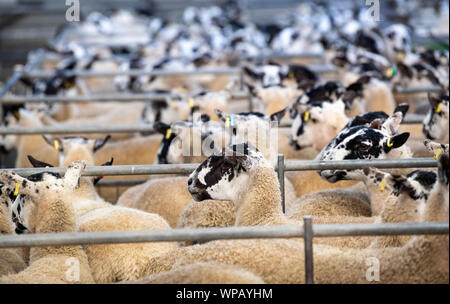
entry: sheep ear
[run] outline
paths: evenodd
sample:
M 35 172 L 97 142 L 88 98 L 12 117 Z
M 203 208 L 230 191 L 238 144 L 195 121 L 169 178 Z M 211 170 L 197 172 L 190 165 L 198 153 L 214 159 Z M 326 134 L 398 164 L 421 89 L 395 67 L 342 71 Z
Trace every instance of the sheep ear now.
M 169 125 L 162 122 L 155 122 L 153 127 L 156 132 L 161 134 L 164 135 L 165 135 L 167 131 L 170 127 Z
M 215 109 L 215 112 L 219 119 L 220 119 L 225 122 L 226 120 L 230 115 L 227 113 L 219 109 Z
M 111 135 L 107 135 L 105 138 L 101 139 L 99 139 L 95 140 L 93 151 L 95 152 L 104 146 L 106 143 L 111 137 Z
M 394 113 L 399 112 L 401 112 L 403 116 L 404 117 L 409 109 L 409 104 L 407 103 L 402 103 L 400 104 L 395 108 Z
M 53 147 L 53 148 L 59 152 L 63 152 L 63 148 L 61 139 L 57 138 L 52 139 L 47 137 L 48 136 L 43 135 L 42 136 L 46 143 Z
M 53 165 L 40 161 L 34 158 L 30 155 L 27 155 L 27 157 L 31 164 L 34 168 L 39 168 L 54 167 Z
M 273 121 L 279 121 L 277 122 L 281 121 L 281 120 L 285 115 L 285 114 L 288 109 L 288 107 L 285 107 L 284 109 L 278 112 L 274 113 L 270 115 L 270 120 Z
M 387 146 L 388 150 L 398 148 L 405 144 L 408 139 L 410 135 L 410 133 L 409 132 L 405 132 L 394 136 L 389 137 L 385 144 Z
M 257 72 L 252 68 L 248 66 L 244 66 L 243 69 L 244 73 L 248 75 L 250 77 L 254 79 L 260 79 L 262 75 L 262 74 Z
M 114 159 L 113 156 L 110 160 L 101 165 L 102 166 L 111 166 L 113 163 Z M 99 176 L 94 178 L 93 183 L 95 186 L 103 177 L 104 176 Z

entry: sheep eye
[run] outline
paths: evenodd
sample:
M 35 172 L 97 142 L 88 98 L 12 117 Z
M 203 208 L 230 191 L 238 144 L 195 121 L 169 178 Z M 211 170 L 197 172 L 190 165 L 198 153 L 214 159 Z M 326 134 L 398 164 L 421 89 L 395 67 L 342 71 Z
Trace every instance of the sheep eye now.
M 312 118 L 311 120 L 313 123 L 317 123 L 317 119 Z
M 388 34 L 387 37 L 392 40 L 394 38 L 395 34 L 396 33 L 392 32 Z
M 363 143 L 360 143 L 358 147 L 359 150 L 362 151 L 367 151 L 369 150 L 371 146 Z

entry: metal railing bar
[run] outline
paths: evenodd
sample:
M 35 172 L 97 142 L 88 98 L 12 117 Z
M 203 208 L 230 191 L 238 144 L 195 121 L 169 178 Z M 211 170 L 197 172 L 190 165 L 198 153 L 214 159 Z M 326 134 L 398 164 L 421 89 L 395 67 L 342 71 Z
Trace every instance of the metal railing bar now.
M 103 77 L 126 76 L 190 76 L 210 74 L 213 75 L 237 75 L 241 72 L 241 67 L 224 67 L 220 68 L 201 68 L 193 70 L 154 70 L 134 69 L 122 71 L 123 70 L 111 71 L 99 71 L 77 70 L 70 70 L 66 72 L 66 76 L 91 77 Z M 331 65 L 312 65 L 308 67 L 314 72 L 319 73 L 336 72 L 336 69 Z M 26 73 L 24 75 L 33 78 L 46 78 L 53 75 L 54 71 L 40 70 Z
M 198 241 L 202 242 L 223 239 L 281 238 L 299 238 L 304 237 L 304 228 L 300 226 L 265 226 L 243 227 L 209 228 L 183 229 L 127 231 L 89 232 L 79 232 L 42 234 L 0 235 L 0 248 L 35 247 L 50 246 L 73 245 L 130 243 L 182 241 Z M 313 237 L 362 235 L 366 236 L 387 235 L 409 235 L 432 234 L 449 234 L 449 223 L 374 223 L 372 224 L 313 224 Z
M 370 167 L 381 168 L 428 168 L 437 167 L 437 161 L 432 158 L 412 158 L 410 159 L 385 159 L 363 160 L 320 161 L 312 160 L 293 160 L 285 162 L 285 171 L 329 170 L 333 169 L 342 170 L 348 170 L 361 169 Z M 195 163 L 190 164 L 163 164 L 141 165 L 94 166 L 89 166 L 84 169 L 82 173 L 83 176 L 89 176 L 128 175 L 172 174 L 188 174 L 194 171 L 200 165 Z M 50 168 L 22 168 L 0 169 L 0 172 L 4 170 L 9 170 L 25 177 L 34 174 L 45 172 L 50 172 L 64 174 L 67 168 L 63 167 L 52 167 Z M 276 171 L 278 166 L 274 167 Z

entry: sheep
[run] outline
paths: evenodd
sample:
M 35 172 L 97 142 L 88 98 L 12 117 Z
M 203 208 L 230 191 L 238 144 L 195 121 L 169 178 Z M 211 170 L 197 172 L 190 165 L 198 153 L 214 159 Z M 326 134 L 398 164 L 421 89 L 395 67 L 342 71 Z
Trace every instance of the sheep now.
M 7 171 L 0 172 L 0 178 L 10 189 L 19 183 L 20 186 L 19 193 L 27 196 L 31 199 L 28 208 L 24 210 L 24 216 L 27 228 L 33 233 L 75 232 L 77 227 L 74 210 L 67 198 L 71 196 L 73 191 L 77 186 L 82 171 L 85 167 L 85 162 L 79 161 L 73 163 L 69 166 L 63 179 L 56 175 L 47 173 L 37 174 L 30 176 L 26 179 L 19 176 L 13 172 Z M 21 272 L 0 277 L 0 283 L 90 283 L 94 283 L 87 257 L 81 246 L 62 246 L 58 247 L 31 247 L 29 266 Z
M 359 192 L 346 191 L 342 193 L 333 188 L 328 191 L 313 193 L 308 199 L 300 198 L 287 210 L 286 214 L 289 218 L 300 221 L 304 215 L 312 215 L 315 223 L 331 224 L 338 223 L 361 223 L 384 222 L 417 222 L 422 220 L 425 203 L 436 180 L 435 172 L 416 170 L 406 176 L 392 175 L 379 170 L 366 168 L 361 173 L 360 179 L 364 181 L 370 192 L 370 208 L 365 201 L 357 201 L 354 196 Z M 315 243 L 344 247 L 360 248 L 373 247 L 399 247 L 408 241 L 410 237 L 400 236 L 379 237 L 371 244 L 374 239 L 369 237 L 335 238 L 316 239 Z M 365 206 L 365 213 L 357 213 Z M 385 186 L 390 191 L 384 191 Z M 329 197 L 332 199 L 323 200 Z
M 313 253 L 314 265 L 314 282 L 319 283 L 363 283 L 442 283 L 449 284 L 449 270 L 448 235 L 426 235 L 416 236 L 405 245 L 399 248 L 392 248 L 344 249 L 323 245 L 315 245 Z M 304 246 L 302 242 L 291 240 L 270 239 L 272 240 L 226 240 L 214 241 L 199 245 L 184 247 L 165 255 L 153 259 L 149 265 L 148 273 L 156 273 L 173 269 L 194 263 L 203 262 L 216 262 L 239 266 L 259 276 L 267 283 L 305 283 Z M 439 181 L 433 190 L 426 206 L 424 220 L 435 222 L 448 222 L 448 174 L 449 166 L 448 157 L 440 159 Z M 367 271 L 371 265 L 379 265 L 379 278 L 367 276 Z
M 438 97 L 428 93 L 428 98 L 430 105 L 430 109 L 427 114 L 423 122 L 423 133 L 426 138 L 437 141 L 444 144 L 449 144 L 449 98 L 448 94 Z
M 383 123 L 378 119 L 374 120 L 369 126 L 365 125 L 361 125 L 343 129 L 319 154 L 316 159 L 323 161 L 333 160 L 370 159 L 377 158 L 384 159 L 410 158 L 412 154 L 409 148 L 404 145 L 408 139 L 410 134 L 407 132 L 396 134 L 404 115 L 400 112 L 396 112 Z M 333 183 L 342 180 L 346 180 L 353 173 L 345 170 L 322 170 L 319 173 L 322 178 Z M 388 172 L 402 174 L 405 170 L 399 170 L 393 169 Z
M 142 230 L 159 229 L 167 229 L 171 226 L 159 214 L 149 213 L 135 209 L 112 205 L 99 197 L 94 188 L 92 177 L 81 177 L 80 186 L 69 199 L 75 209 L 76 221 L 80 231 Z M 137 278 L 146 274 L 142 271 L 148 259 L 161 253 L 174 249 L 177 244 L 169 243 L 147 243 L 139 244 L 86 245 L 85 249 L 94 278 L 97 283 L 104 283 Z M 60 141 L 61 153 L 63 153 L 60 165 L 65 165 L 67 161 L 80 158 L 85 159 L 87 164 L 93 165 L 94 152 L 104 145 L 108 137 L 96 141 L 83 138 L 67 138 Z
M 198 167 L 191 175 L 188 180 L 189 190 L 194 200 L 200 201 L 210 199 L 229 200 L 233 201 L 236 211 L 236 218 L 235 225 L 242 225 L 246 226 L 255 225 L 291 224 L 295 221 L 301 222 L 302 216 L 310 213 L 302 213 L 302 209 L 292 205 L 285 216 L 279 211 L 281 203 L 280 193 L 275 191 L 279 186 L 278 181 L 273 179 L 275 173 L 267 169 L 269 164 L 263 158 L 260 152 L 252 149 L 246 145 L 240 146 L 232 146 L 233 150 L 244 149 L 244 155 L 240 154 L 232 155 L 230 150 L 225 150 L 222 155 L 216 155 L 212 156 Z M 320 193 L 314 196 L 314 200 L 299 202 L 306 204 L 313 204 L 314 215 L 323 216 L 370 217 L 372 213 L 366 198 L 358 193 L 331 191 L 327 193 Z M 400 221 L 405 218 L 414 221 L 418 221 L 420 205 L 419 198 L 426 197 L 421 187 L 413 186 L 399 178 L 395 178 L 393 182 L 403 186 L 413 199 L 408 210 L 413 208 L 412 215 L 405 212 L 408 203 L 402 203 L 393 211 L 385 207 L 382 218 L 389 218 L 389 221 Z M 385 174 L 369 172 L 360 172 L 364 179 L 381 180 L 381 176 L 386 179 Z M 350 241 L 340 239 L 336 243 L 345 244 Z M 402 197 L 398 201 L 409 201 Z M 327 242 L 334 242 L 334 240 L 327 238 Z M 402 212 L 398 212 L 399 208 L 405 208 Z M 317 206 L 322 207 L 322 210 L 317 210 Z M 328 196 L 328 204 L 324 199 Z M 292 212 L 291 208 L 300 213 Z M 225 216 L 222 216 L 218 219 L 223 220 Z M 391 200 L 397 201 L 397 196 Z M 396 211 L 403 216 L 396 215 Z M 399 193 L 404 190 L 400 187 Z M 328 208 L 331 212 L 324 211 Z M 383 200 L 387 199 L 385 194 Z M 349 213 L 350 209 L 354 213 Z
M 236 214 L 235 226 L 275 225 L 280 224 L 293 223 L 282 214 L 281 207 L 281 196 L 277 176 L 270 163 L 264 158 L 263 154 L 247 143 L 246 144 L 234 145 L 227 148 L 220 154 L 211 156 L 206 160 L 189 176 L 188 183 L 188 189 L 192 197 L 196 201 L 200 201 L 208 199 L 223 200 L 231 200 L 235 206 Z M 244 171 L 246 174 L 239 174 Z
M 21 255 L 20 250 L 14 249 L 5 248 L 0 250 L 0 277 L 4 275 L 10 274 L 14 274 L 19 272 L 26 268 L 26 265 Z M 12 204 L 10 198 L 11 192 L 9 193 L 2 183 L 0 186 L 0 235 L 10 235 L 15 233 L 15 226 L 11 218 L 12 212 Z
M 136 280 L 121 282 L 127 284 L 264 284 L 264 281 L 259 277 L 250 272 L 239 267 L 217 263 L 196 263 L 177 268 L 171 271 L 155 274 L 144 278 L 140 278 Z

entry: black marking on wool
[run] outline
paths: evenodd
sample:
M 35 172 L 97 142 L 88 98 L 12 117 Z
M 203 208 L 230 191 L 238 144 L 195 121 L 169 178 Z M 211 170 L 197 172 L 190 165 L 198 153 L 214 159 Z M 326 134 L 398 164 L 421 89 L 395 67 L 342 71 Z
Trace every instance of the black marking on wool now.
M 27 180 L 34 182 L 38 182 L 43 181 L 43 178 L 45 174 L 51 175 L 59 179 L 62 177 L 57 173 L 49 172 L 41 172 L 43 173 L 39 173 L 33 174 L 27 177 Z M 56 183 L 55 185 L 57 185 Z
M 419 170 L 415 170 L 413 171 L 407 175 L 408 178 L 412 178 L 414 180 L 418 182 L 425 188 L 430 191 L 436 182 L 437 178 L 437 174 L 435 172 L 429 171 Z

